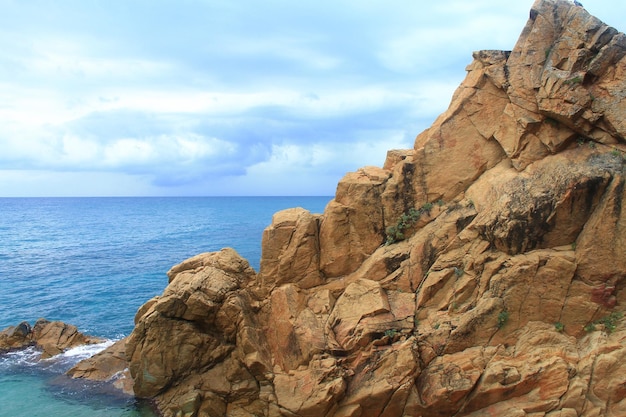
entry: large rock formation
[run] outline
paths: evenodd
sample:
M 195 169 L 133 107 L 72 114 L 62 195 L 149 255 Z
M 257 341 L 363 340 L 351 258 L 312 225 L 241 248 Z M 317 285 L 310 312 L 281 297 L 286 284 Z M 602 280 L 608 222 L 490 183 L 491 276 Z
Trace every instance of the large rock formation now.
M 467 69 L 467 76 L 454 95 L 448 110 L 416 138 L 413 150 L 391 150 L 383 168 L 367 167 L 343 177 L 323 215 L 313 215 L 299 208 L 277 213 L 264 234 L 261 271 L 257 274 L 232 250 L 200 255 L 172 268 L 167 290 L 141 308 L 126 346 L 135 395 L 155 399 L 165 416 L 397 417 L 402 416 L 626 416 L 626 330 L 621 319 L 626 303 L 626 210 L 624 169 L 626 146 L 626 36 L 589 15 L 583 8 L 565 0 L 537 0 L 514 51 L 479 51 Z

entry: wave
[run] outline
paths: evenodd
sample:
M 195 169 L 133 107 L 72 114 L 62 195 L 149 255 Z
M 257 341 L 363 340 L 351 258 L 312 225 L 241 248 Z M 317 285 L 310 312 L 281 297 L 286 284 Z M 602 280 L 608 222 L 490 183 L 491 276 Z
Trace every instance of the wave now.
M 0 356 L 0 371 L 4 371 L 19 367 L 29 367 L 36 366 L 40 361 L 41 349 L 34 346 L 30 346 L 23 349 L 7 352 L 1 355 Z
M 81 345 L 67 350 L 59 354 L 44 360 L 48 361 L 53 360 L 64 360 L 62 359 L 78 362 L 81 360 L 91 357 L 109 347 L 114 344 L 118 340 L 108 339 L 100 343 L 95 344 Z
M 32 374 L 35 373 L 45 373 L 62 374 L 82 360 L 89 358 L 102 351 L 115 343 L 118 340 L 112 339 L 108 339 L 100 343 L 85 345 L 81 345 L 67 350 L 59 354 L 46 359 L 41 359 L 41 349 L 35 346 L 30 346 L 23 349 L 8 352 L 0 355 L 0 373 L 15 373 L 24 372 Z

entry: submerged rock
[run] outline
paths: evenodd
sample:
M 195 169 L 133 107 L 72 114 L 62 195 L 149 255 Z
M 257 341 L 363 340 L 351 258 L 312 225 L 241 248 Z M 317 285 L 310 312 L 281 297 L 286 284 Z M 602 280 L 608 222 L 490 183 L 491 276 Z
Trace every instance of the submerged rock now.
M 390 150 L 383 168 L 367 167 L 346 175 L 339 183 L 336 196 L 321 216 L 297 208 L 278 213 L 263 235 L 261 269 L 257 275 L 233 249 L 196 256 L 172 268 L 166 291 L 140 308 L 125 350 L 135 395 L 154 399 L 165 416 L 324 416 L 328 417 L 463 416 L 571 416 L 626 415 L 626 330 L 621 319 L 626 301 L 626 219 L 624 190 L 626 157 L 626 37 L 566 0 L 538 0 L 513 51 L 476 51 L 466 78 L 453 96 L 449 109 L 416 138 L 413 150 Z M 13 329 L 17 338 L 25 329 Z

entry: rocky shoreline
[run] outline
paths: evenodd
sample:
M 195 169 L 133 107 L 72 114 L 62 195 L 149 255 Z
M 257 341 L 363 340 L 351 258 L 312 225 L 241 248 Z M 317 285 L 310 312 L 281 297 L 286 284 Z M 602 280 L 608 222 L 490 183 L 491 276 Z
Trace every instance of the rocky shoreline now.
M 101 392 L 118 395 L 134 396 L 133 383 L 129 373 L 125 352 L 126 338 L 114 342 L 101 338 L 87 335 L 79 331 L 76 326 L 59 321 L 50 321 L 41 317 L 32 325 L 27 322 L 22 322 L 16 325 L 7 327 L 0 332 L 0 355 L 33 347 L 39 352 L 38 360 L 54 359 L 55 356 L 60 355 L 72 349 L 90 345 L 111 344 L 107 347 L 103 347 L 101 351 L 90 357 L 82 360 L 65 372 L 68 377 L 75 380 L 84 379 L 96 383 L 104 383 L 91 387 Z M 62 378 L 54 383 L 66 384 L 71 382 Z
M 86 335 L 80 332 L 75 326 L 58 321 L 50 321 L 43 318 L 39 318 L 32 327 L 28 322 L 22 322 L 14 326 L 9 326 L 0 332 L 0 354 L 15 350 L 23 349 L 30 346 L 35 346 L 41 350 L 41 355 L 40 359 L 46 359 L 52 357 L 72 348 L 84 345 L 103 343 L 105 339 Z
M 146 302 L 136 314 L 134 331 L 126 338 L 69 371 L 77 378 L 121 381 L 117 387 L 136 396 L 154 400 L 164 416 L 381 417 L 419 416 L 423 417 L 536 416 L 562 417 L 626 415 L 626 329 L 623 323 L 626 300 L 626 36 L 590 15 L 584 8 L 567 0 L 536 0 L 524 30 L 512 51 L 478 51 L 447 111 L 415 139 L 414 149 L 389 151 L 383 168 L 367 167 L 346 175 L 338 185 L 336 195 L 321 215 L 298 208 L 277 212 L 263 235 L 261 265 L 258 273 L 232 249 L 197 255 L 171 268 L 164 293 Z M 34 334 L 59 334 L 58 341 L 65 340 L 64 331 L 38 333 L 21 324 L 0 333 L 0 346 L 19 347 L 18 339 L 40 344 L 48 355 L 56 348 Z

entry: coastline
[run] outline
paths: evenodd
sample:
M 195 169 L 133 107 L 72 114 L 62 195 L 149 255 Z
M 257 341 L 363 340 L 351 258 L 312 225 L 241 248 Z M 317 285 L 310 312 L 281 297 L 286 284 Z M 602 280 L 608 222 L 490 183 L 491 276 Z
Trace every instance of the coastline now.
M 72 377 L 69 373 L 77 364 L 101 354 L 122 340 L 105 339 L 97 343 L 77 344 L 49 357 L 42 358 L 43 348 L 35 343 L 27 344 L 22 346 L 0 349 L 0 379 L 9 377 L 12 385 L 19 385 L 23 382 L 34 388 L 42 389 L 52 398 L 60 400 L 66 406 L 56 406 L 48 401 L 42 408 L 49 409 L 50 415 L 74 415 L 76 409 L 85 408 L 92 415 L 107 416 L 116 409 L 122 416 L 162 417 L 154 401 L 137 398 L 128 390 L 129 386 L 123 372 L 101 380 Z M 26 408 L 13 411 L 12 415 L 40 415 L 43 410 L 30 411 Z M 26 407 L 31 407 L 35 404 L 31 400 Z M 5 402 L 3 406 L 11 406 Z M 39 385 L 32 385 L 35 381 Z M 67 408 L 67 412 L 60 411 Z
M 2 199 L 3 216 L 0 220 L 0 229 L 6 238 L 0 245 L 0 284 L 4 300 L 0 308 L 1 328 L 16 327 L 25 319 L 32 327 L 40 316 L 75 325 L 84 334 L 115 341 L 126 337 L 133 330 L 133 319 L 139 307 L 152 297 L 162 292 L 167 283 L 166 271 L 174 264 L 204 250 L 214 250 L 226 244 L 234 245 L 258 267 L 260 256 L 259 238 L 275 212 L 293 206 L 302 206 L 316 212 L 322 212 L 330 197 L 245 197 L 139 198 L 20 198 Z M 148 415 L 141 411 L 150 401 L 105 396 L 90 400 L 82 390 L 50 386 L 52 380 L 73 367 L 75 363 L 69 363 L 62 369 L 49 367 L 56 361 L 40 361 L 27 355 L 35 352 L 32 347 L 25 351 L 0 355 L 0 398 L 6 411 L 11 410 L 14 417 L 60 417 L 70 415 L 77 417 L 135 417 Z

